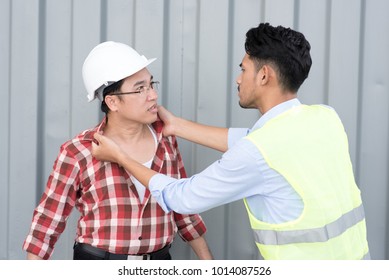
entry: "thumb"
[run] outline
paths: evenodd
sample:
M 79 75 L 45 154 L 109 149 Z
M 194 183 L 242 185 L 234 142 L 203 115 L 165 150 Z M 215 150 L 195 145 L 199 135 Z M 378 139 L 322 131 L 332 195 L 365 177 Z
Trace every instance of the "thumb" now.
M 92 142 L 94 144 L 96 145 L 94 146 L 97 146 L 104 141 L 104 138 L 102 134 L 98 132 L 96 132 L 93 136 L 94 138 Z
M 96 150 L 99 145 L 100 144 L 96 143 L 96 141 L 92 141 L 92 154 L 93 154 L 95 150 Z
M 97 134 L 96 132 L 93 136 L 94 138 L 97 142 L 101 142 L 102 138 L 102 135 L 101 134 L 97 132 Z

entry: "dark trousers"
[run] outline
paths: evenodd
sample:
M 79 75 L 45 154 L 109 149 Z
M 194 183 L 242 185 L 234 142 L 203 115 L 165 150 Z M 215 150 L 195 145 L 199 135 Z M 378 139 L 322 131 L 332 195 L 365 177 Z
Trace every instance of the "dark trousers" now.
M 73 256 L 73 260 L 128 260 L 128 255 L 120 254 L 116 254 L 110 253 L 98 248 L 90 246 L 89 244 L 75 243 L 73 248 L 74 250 Z M 161 249 L 152 253 L 140 256 L 135 256 L 139 259 L 150 260 L 171 260 L 172 258 L 169 251 L 170 245 L 168 245 Z

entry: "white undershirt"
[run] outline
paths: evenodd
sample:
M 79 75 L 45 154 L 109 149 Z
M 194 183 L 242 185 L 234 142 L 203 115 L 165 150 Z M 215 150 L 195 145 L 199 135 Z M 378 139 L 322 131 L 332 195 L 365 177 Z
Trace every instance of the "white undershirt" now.
M 139 197 L 140 201 L 142 202 L 144 198 L 144 195 L 146 190 L 145 186 L 140 183 L 136 178 L 131 175 L 130 177 L 137 190 Z M 156 151 L 157 145 L 157 138 L 155 133 L 151 126 L 148 125 L 148 129 L 149 128 L 151 133 L 153 136 L 155 144 L 155 146 L 154 150 Z M 152 162 L 153 162 L 154 154 L 153 157 L 149 160 L 147 162 L 143 163 L 144 166 L 148 168 L 151 168 Z

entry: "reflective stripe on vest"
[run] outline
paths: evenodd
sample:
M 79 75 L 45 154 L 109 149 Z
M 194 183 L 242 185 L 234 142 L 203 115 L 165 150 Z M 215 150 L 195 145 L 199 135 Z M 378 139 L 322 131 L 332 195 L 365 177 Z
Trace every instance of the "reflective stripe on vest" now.
M 328 224 L 323 227 L 319 228 L 303 230 L 291 230 L 285 231 L 263 230 L 254 229 L 255 241 L 262 244 L 267 245 L 282 245 L 294 243 L 324 242 L 341 234 L 349 228 L 364 220 L 365 219 L 363 205 L 360 206 L 348 212 L 343 215 L 338 219 L 333 222 Z

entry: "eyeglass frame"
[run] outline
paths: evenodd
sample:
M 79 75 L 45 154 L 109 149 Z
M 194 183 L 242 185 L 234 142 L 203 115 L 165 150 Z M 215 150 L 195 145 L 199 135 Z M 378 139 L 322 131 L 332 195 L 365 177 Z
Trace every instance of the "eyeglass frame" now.
M 141 86 L 145 89 L 141 90 L 128 92 L 116 92 L 106 94 L 108 95 L 115 95 L 117 96 L 122 95 L 133 94 L 137 94 L 141 95 L 142 93 L 146 92 L 148 93 L 150 89 L 152 89 L 156 91 L 158 86 L 161 83 L 158 81 L 153 81 L 151 82 L 150 82 L 149 86 Z M 154 88 L 155 87 L 157 88 Z

